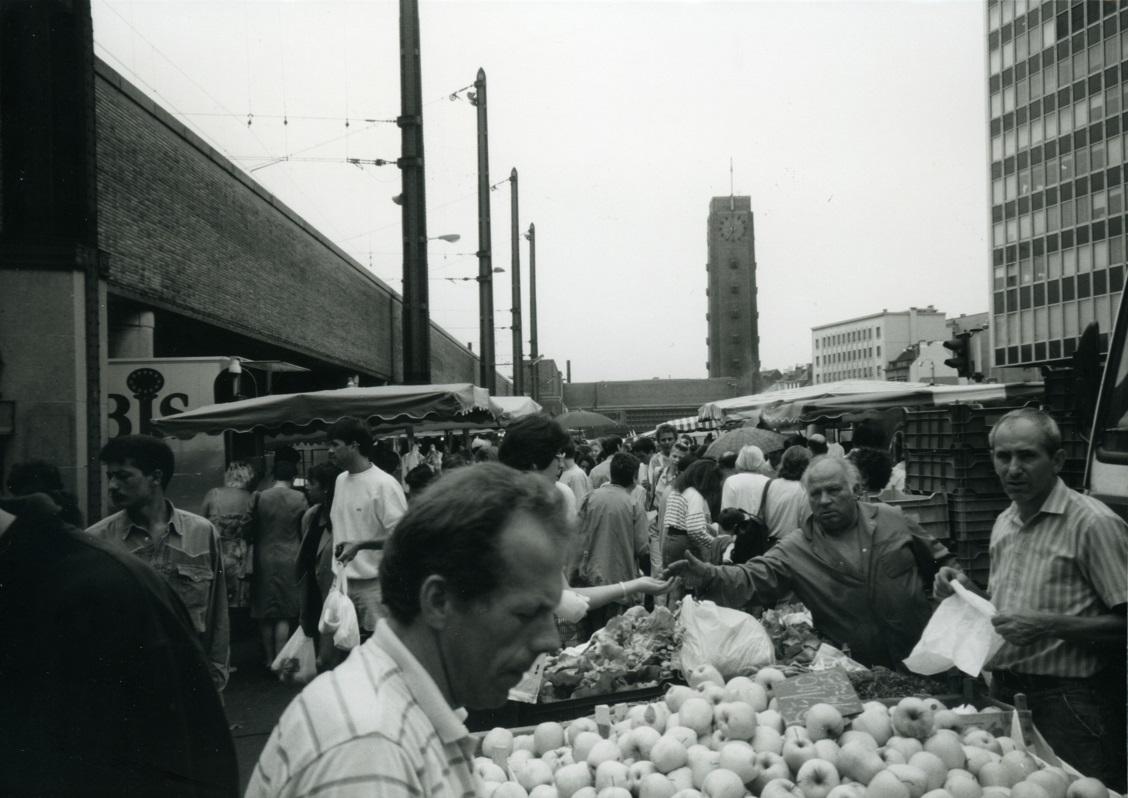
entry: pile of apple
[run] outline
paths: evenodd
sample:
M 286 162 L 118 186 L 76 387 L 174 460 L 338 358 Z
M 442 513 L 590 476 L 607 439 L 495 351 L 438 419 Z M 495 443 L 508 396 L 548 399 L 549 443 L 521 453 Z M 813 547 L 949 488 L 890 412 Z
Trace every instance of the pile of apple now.
M 1044 766 L 1010 739 L 977 727 L 963 727 L 963 717 L 934 699 L 906 698 L 891 708 L 880 702 L 866 702 L 863 712 L 848 723 L 834 706 L 816 703 L 805 714 L 805 724 L 786 727 L 772 697 L 772 686 L 785 677 L 777 668 L 763 668 L 752 677 L 736 676 L 726 683 L 715 669 L 706 665 L 689 674 L 689 684 L 670 687 L 662 701 L 634 706 L 616 705 L 602 728 L 590 717 L 568 723 L 542 722 L 531 733 L 517 736 L 499 727 L 485 735 L 475 765 L 487 798 L 740 798 L 750 794 L 762 798 L 1118 798 L 1095 778 L 1072 779 L 1061 768 Z

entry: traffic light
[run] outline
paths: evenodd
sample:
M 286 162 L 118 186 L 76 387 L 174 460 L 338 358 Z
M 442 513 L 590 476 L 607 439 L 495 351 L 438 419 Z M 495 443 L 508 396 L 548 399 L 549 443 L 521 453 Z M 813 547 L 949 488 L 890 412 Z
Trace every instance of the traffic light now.
M 953 357 L 946 359 L 944 364 L 956 370 L 959 377 L 967 378 L 971 376 L 971 367 L 969 351 L 971 332 L 963 332 L 956 335 L 956 337 L 943 343 L 944 347 L 952 351 Z

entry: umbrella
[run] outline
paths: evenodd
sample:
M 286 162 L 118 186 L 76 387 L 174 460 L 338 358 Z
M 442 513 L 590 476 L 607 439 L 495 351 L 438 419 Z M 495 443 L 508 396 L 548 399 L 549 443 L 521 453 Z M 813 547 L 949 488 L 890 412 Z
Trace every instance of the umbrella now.
M 583 410 L 568 411 L 554 418 L 566 429 L 622 428 L 624 425 L 598 412 Z
M 740 427 L 723 434 L 710 445 L 706 452 L 707 457 L 718 458 L 726 452 L 739 452 L 743 446 L 756 445 L 766 454 L 782 449 L 786 437 L 776 432 L 756 427 Z

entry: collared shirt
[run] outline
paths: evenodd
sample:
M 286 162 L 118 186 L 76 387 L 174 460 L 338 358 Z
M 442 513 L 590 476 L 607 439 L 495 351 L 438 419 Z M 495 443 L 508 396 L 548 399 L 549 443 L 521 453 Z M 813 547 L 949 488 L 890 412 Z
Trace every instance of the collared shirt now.
M 88 528 L 87 533 L 140 558 L 161 574 L 184 602 L 209 662 L 213 680 L 220 690 L 226 685 L 229 665 L 229 625 L 226 584 L 218 533 L 212 523 L 202 516 L 178 509 L 166 500 L 169 520 L 163 535 L 152 538 L 147 528 L 133 524 L 125 510 L 114 513 Z
M 1128 525 L 1100 501 L 1071 490 L 1059 479 L 1039 511 L 1024 524 L 1014 503 L 997 518 L 991 535 L 989 584 L 992 600 L 1000 613 L 1045 612 L 1061 615 L 1091 617 L 1109 613 L 1110 609 L 1128 602 Z M 989 665 L 994 669 L 1008 669 L 1031 674 L 1081 678 L 1093 675 L 1103 665 L 1099 656 L 1089 648 L 1053 637 L 1022 647 L 1005 642 Z
M 464 724 L 465 710 L 452 710 L 433 679 L 382 618 L 371 638 L 356 649 L 343 664 L 315 679 L 286 709 L 266 744 L 249 783 L 245 796 L 300 796 L 328 794 L 335 796 L 415 796 L 419 798 L 468 798 L 477 794 L 482 785 L 473 768 L 475 744 Z

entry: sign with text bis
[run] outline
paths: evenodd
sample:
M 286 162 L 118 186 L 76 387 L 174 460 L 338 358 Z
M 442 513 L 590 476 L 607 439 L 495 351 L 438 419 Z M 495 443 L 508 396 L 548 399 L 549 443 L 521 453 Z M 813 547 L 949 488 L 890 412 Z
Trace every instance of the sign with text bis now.
M 817 703 L 826 703 L 837 708 L 844 717 L 861 713 L 864 706 L 842 668 L 835 667 L 822 671 L 814 671 L 789 678 L 773 685 L 773 696 L 777 699 L 778 709 L 784 720 L 785 725 L 802 724 L 806 710 Z

